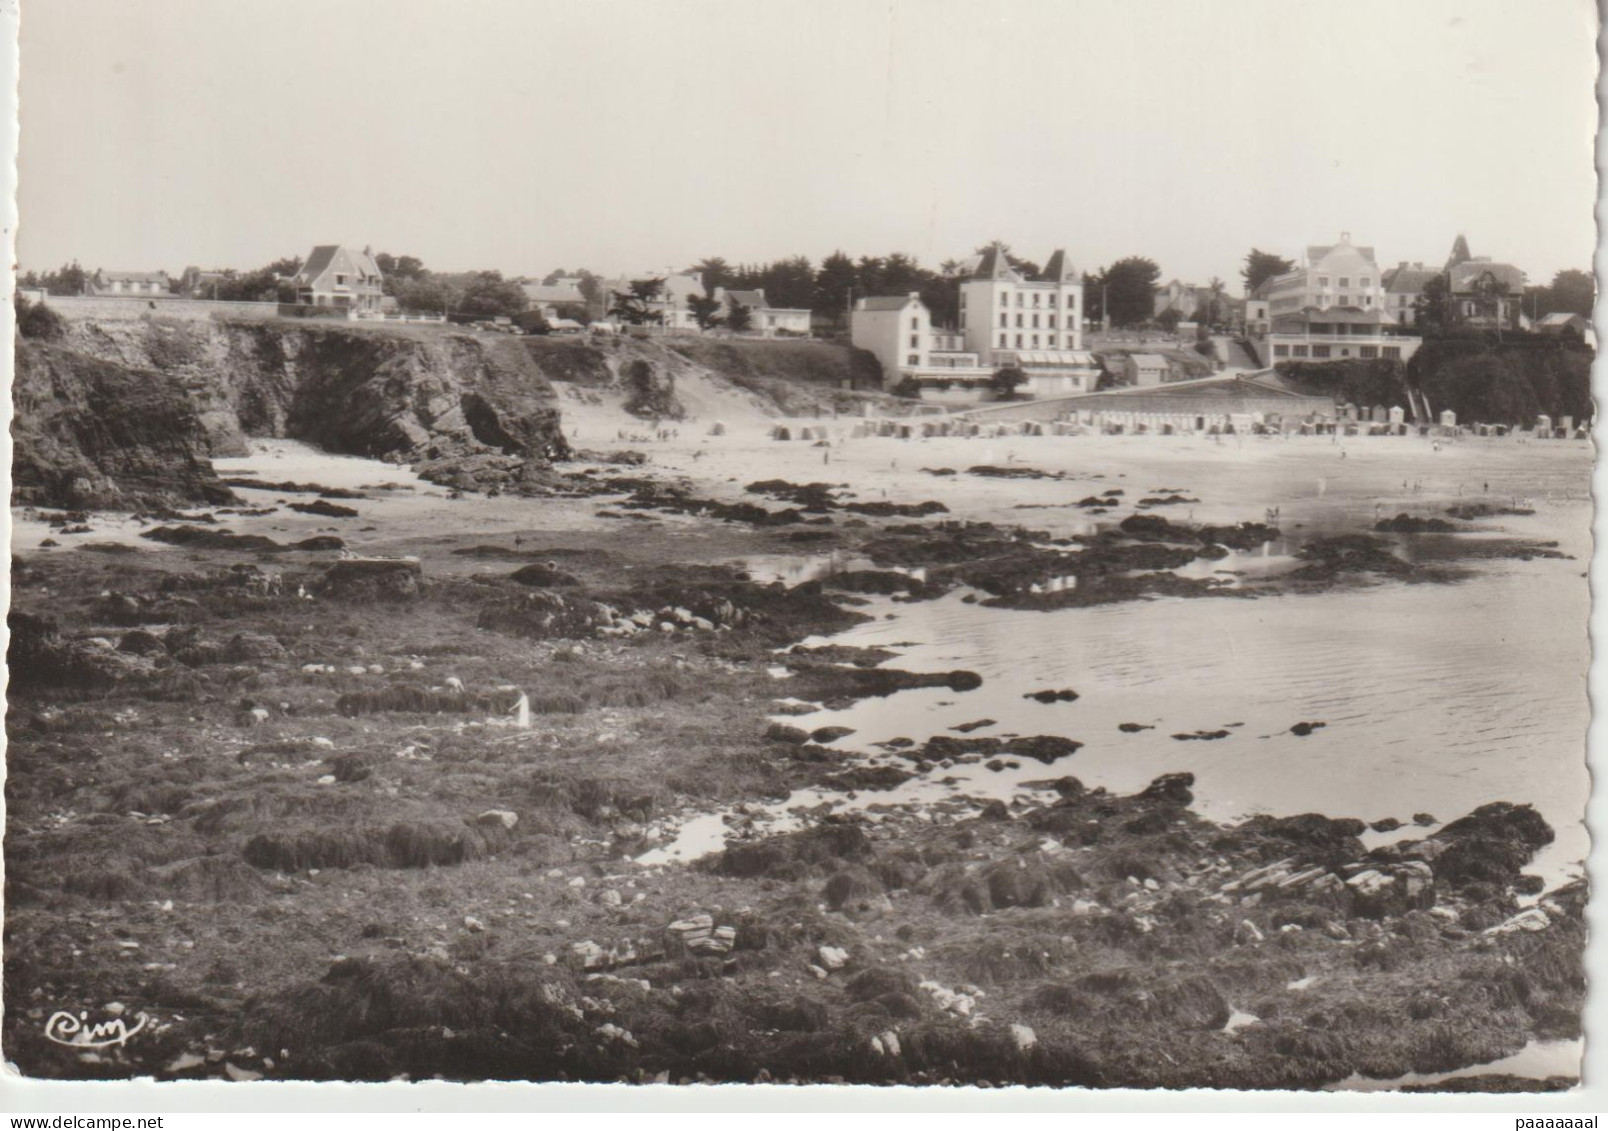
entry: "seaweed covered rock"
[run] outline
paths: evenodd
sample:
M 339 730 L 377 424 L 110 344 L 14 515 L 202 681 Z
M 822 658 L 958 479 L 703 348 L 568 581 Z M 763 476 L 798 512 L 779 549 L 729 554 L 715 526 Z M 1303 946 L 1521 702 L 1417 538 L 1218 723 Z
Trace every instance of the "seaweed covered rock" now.
M 479 614 L 478 627 L 534 639 L 564 639 L 590 636 L 613 620 L 612 611 L 590 599 L 539 589 L 487 607 Z
M 547 588 L 576 586 L 580 584 L 580 580 L 573 575 L 558 569 L 552 564 L 534 563 L 520 568 L 510 575 L 510 579 L 524 585 Z
M 1313 813 L 1281 818 L 1261 815 L 1249 819 L 1238 826 L 1237 832 L 1273 842 L 1272 851 L 1299 852 L 1303 859 L 1339 861 L 1359 859 L 1364 850 L 1359 837 L 1368 827 L 1360 820 L 1345 818 L 1336 819 Z
M 1405 850 L 1427 860 L 1437 879 L 1453 887 L 1476 883 L 1490 883 L 1505 886 L 1511 885 L 1540 848 L 1552 842 L 1555 834 L 1550 826 L 1531 805 L 1494 801 L 1447 825 L 1427 840 Z
M 882 882 L 864 866 L 854 865 L 838 872 L 829 878 L 823 890 L 829 910 L 838 912 L 849 911 L 866 911 L 886 906 L 888 902 Z
M 261 535 L 241 535 L 226 529 L 215 529 L 192 525 L 158 527 L 140 532 L 141 537 L 162 543 L 196 549 L 255 550 L 275 551 L 281 548 L 280 544 L 271 538 Z
M 1162 775 L 1152 781 L 1139 796 L 1146 801 L 1159 801 L 1167 804 L 1181 807 L 1188 806 L 1193 800 L 1191 789 L 1195 781 L 1194 774 L 1187 772 L 1177 772 Z
M 830 820 L 809 829 L 731 846 L 714 858 L 713 870 L 721 874 L 740 877 L 768 876 L 773 878 L 793 880 L 818 872 L 825 866 L 836 866 L 841 862 L 864 863 L 872 858 L 874 851 L 870 840 L 858 825 Z
M 1426 518 L 1413 516 L 1405 513 L 1399 513 L 1392 518 L 1381 520 L 1374 525 L 1374 530 L 1381 533 L 1455 533 L 1461 529 L 1457 525 L 1438 518 Z
M 12 610 L 7 617 L 10 639 L 7 658 L 11 681 L 18 686 L 90 688 L 106 686 L 131 677 L 151 674 L 156 670 L 159 653 L 120 650 L 106 638 L 69 639 L 62 636 L 57 622 L 52 618 Z
M 225 662 L 238 663 L 282 660 L 286 655 L 286 650 L 277 638 L 271 635 L 254 633 L 238 633 L 224 645 L 222 658 Z
M 1414 572 L 1414 566 L 1391 553 L 1390 543 L 1385 539 L 1363 534 L 1349 534 L 1316 539 L 1302 546 L 1296 556 L 1308 563 L 1287 574 L 1290 579 L 1304 581 L 1331 581 L 1340 575 L 1350 573 L 1375 573 L 1393 575 L 1406 575 Z
M 413 600 L 421 595 L 423 587 L 423 571 L 417 558 L 345 558 L 331 564 L 314 586 L 316 592 L 323 598 L 357 602 L 367 601 L 388 602 Z

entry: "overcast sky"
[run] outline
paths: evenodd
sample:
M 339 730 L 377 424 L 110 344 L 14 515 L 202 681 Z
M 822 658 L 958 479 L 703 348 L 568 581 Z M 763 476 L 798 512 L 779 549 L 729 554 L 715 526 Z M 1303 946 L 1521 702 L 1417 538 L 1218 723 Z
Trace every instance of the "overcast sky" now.
M 621 273 L 684 265 L 709 254 L 744 263 L 797 254 L 909 252 L 931 266 L 996 237 L 1035 259 L 1062 245 L 1081 269 L 1142 253 L 1185 281 L 1231 280 L 1251 245 L 1290 255 L 1349 231 L 1384 260 L 1442 261 L 1460 230 L 1477 254 L 1512 260 L 1543 282 L 1559 267 L 1589 268 L 1594 245 L 1595 15 L 1591 0 L 1220 0 L 1210 3 L 1109 0 L 319 0 L 31 0 L 23 6 L 19 258 L 24 270 L 78 259 L 88 268 L 250 267 L 330 241 L 419 256 L 433 267 L 541 274 L 559 266 Z

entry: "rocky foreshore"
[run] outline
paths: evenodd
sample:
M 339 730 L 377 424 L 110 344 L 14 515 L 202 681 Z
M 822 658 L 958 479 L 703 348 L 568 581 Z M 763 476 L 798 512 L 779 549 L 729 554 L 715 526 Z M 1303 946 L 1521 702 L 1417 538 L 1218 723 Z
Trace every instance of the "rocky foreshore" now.
M 189 559 L 83 555 L 17 563 L 8 845 L 7 1053 L 31 1074 L 377 1079 L 408 1077 L 1301 1088 L 1462 1068 L 1580 1032 L 1584 886 L 1543 893 L 1524 867 L 1554 833 L 1528 805 L 1490 804 L 1425 836 L 1366 849 L 1362 821 L 1313 814 L 1213 824 L 1191 810 L 1193 775 L 1174 772 L 1125 797 L 1080 782 L 1075 740 L 944 734 L 901 745 L 899 765 L 872 765 L 835 747 L 844 730 L 769 723 L 779 659 L 791 698 L 846 702 L 934 684 L 964 695 L 975 674 L 900 672 L 877 650 L 773 649 L 863 617 L 817 585 L 761 584 L 727 568 L 634 564 L 598 551 L 500 574 L 357 585 L 311 551 L 271 551 L 278 582 L 230 549 L 192 549 Z M 768 836 L 758 825 L 693 866 L 632 863 L 696 811 L 778 797 L 803 786 L 873 791 L 946 765 L 988 759 L 1040 760 L 1048 776 L 1017 800 L 870 806 Z M 79 1050 L 43 1039 L 45 1021 L 60 1006 L 149 1016 L 145 1038 L 114 1049 Z M 976 535 L 960 527 L 956 571 L 978 571 Z M 890 528 L 872 546 L 893 559 L 912 535 Z M 1075 690 L 1046 688 L 1050 703 L 1077 699 Z M 513 719 L 521 691 L 533 725 Z M 1072 553 L 1112 553 L 1099 538 Z M 1041 576 L 1018 562 L 1003 577 Z
M 1092 532 L 1067 534 L 945 515 L 936 500 L 867 498 L 836 484 L 762 480 L 721 490 L 629 463 L 546 479 L 547 505 L 641 520 L 511 535 L 441 523 L 405 561 L 374 516 L 398 490 L 236 476 L 233 489 L 293 497 L 202 512 L 147 508 L 143 541 L 163 549 L 90 542 L 77 554 L 42 548 L 14 559 L 7 857 L 6 1054 L 31 1075 L 361 1079 L 424 1078 L 1303 1088 L 1458 1071 L 1581 1032 L 1584 884 L 1554 888 L 1526 869 L 1555 833 L 1530 805 L 1495 801 L 1442 825 L 1427 813 L 1205 819 L 1192 804 L 1220 746 L 1178 741 L 1176 770 L 1127 795 L 1079 779 L 1084 735 L 986 733 L 991 717 L 861 747 L 853 730 L 809 716 L 926 690 L 963 700 L 984 682 L 973 670 L 904 670 L 897 649 L 818 642 L 905 604 L 953 596 L 983 606 L 1042 610 L 1175 596 L 1257 596 L 1347 585 L 1458 581 L 1460 560 L 1549 549 L 1509 539 L 1452 540 L 1425 565 L 1396 540 L 1445 534 L 1393 520 L 1382 533 L 1169 519 L 1144 511 L 1190 489 L 1155 489 Z M 1039 766 L 1008 799 L 959 793 L 917 803 L 895 791 L 912 779 Z M 98 1050 L 50 1040 L 50 1018 L 62 1008 L 101 1018 L 147 1018 L 137 1040 Z M 826 549 L 854 564 L 789 586 L 732 562 Z M 715 821 L 726 845 L 689 862 L 654 862 L 693 825 Z M 1230 559 L 1279 538 L 1288 553 L 1282 572 L 1247 578 Z M 1031 683 L 1019 698 L 1075 715 L 1089 700 L 1061 683 Z M 92 513 L 56 512 L 51 529 L 70 544 L 104 521 Z M 978 465 L 977 479 L 1058 483 L 1061 475 Z M 1230 738 L 1195 719 L 1158 730 L 1180 741 Z M 1323 719 L 1291 720 L 1290 741 L 1314 742 Z M 781 812 L 797 794 L 853 803 Z M 1081 510 L 1115 512 L 1125 496 L 1110 488 Z

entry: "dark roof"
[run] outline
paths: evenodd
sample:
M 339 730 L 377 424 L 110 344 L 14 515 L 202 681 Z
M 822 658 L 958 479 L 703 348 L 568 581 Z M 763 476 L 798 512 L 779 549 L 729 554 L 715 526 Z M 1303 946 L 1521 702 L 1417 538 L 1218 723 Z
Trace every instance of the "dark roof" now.
M 1537 324 L 1542 327 L 1589 326 L 1589 321 L 1584 316 L 1570 312 L 1553 312 L 1541 318 Z
M 565 303 L 572 304 L 585 302 L 584 296 L 576 286 L 548 285 L 536 283 L 523 283 L 521 287 L 529 301 L 537 303 Z
M 299 274 L 310 281 L 315 279 L 327 269 L 340 249 L 340 245 L 317 245 L 312 250 Z
M 111 281 L 167 282 L 168 277 L 165 271 L 133 271 L 97 270 L 94 278 Z
M 1315 264 L 1341 246 L 1340 244 L 1332 245 L 1309 245 L 1306 250 L 1309 264 Z M 1370 246 L 1364 246 L 1346 245 L 1372 263 L 1375 259 L 1375 249 Z
M 727 290 L 726 297 L 730 303 L 737 304 L 754 309 L 763 309 L 767 307 L 766 299 L 762 290 Z
M 972 273 L 972 277 L 976 279 L 1011 280 L 1020 278 L 998 243 L 990 245 L 982 252 Z
M 1422 292 L 1426 284 L 1441 272 L 1425 268 L 1398 267 L 1387 270 L 1382 279 L 1385 289 L 1388 293 L 1409 294 Z
M 1039 277 L 1040 280 L 1049 282 L 1078 281 L 1076 272 L 1066 255 L 1064 249 L 1057 249 L 1053 251 Z
M 1498 263 L 1482 260 L 1471 260 L 1452 266 L 1449 272 L 1450 287 L 1453 293 L 1467 293 L 1472 290 L 1473 284 L 1484 275 L 1488 273 L 1507 286 L 1510 292 L 1517 293 L 1524 286 L 1524 272 L 1514 265 L 1506 263 Z
M 382 273 L 369 250 L 353 250 L 340 245 L 316 245 L 296 277 L 307 284 L 315 284 L 320 276 L 328 270 L 339 255 L 343 252 L 347 255 L 357 273 L 378 280 Z
M 880 296 L 868 297 L 861 300 L 860 309 L 868 311 L 892 311 L 901 310 L 912 301 L 920 301 L 919 299 L 909 295 L 901 296 Z

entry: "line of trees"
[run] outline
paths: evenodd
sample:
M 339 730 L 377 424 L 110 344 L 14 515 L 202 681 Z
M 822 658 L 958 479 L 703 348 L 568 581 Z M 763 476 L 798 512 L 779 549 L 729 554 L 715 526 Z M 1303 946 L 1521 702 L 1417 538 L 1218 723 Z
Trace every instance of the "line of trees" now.
M 302 266 L 301 257 L 290 256 L 278 259 L 251 271 L 225 270 L 206 282 L 197 297 L 226 301 L 243 301 L 294 302 L 296 297 L 292 279 Z M 19 286 L 28 289 L 42 289 L 52 296 L 82 295 L 92 274 L 75 261 L 49 272 L 28 271 L 19 277 Z M 181 293 L 185 283 L 183 277 L 169 278 L 170 293 Z
M 915 257 L 896 252 L 883 256 L 863 256 L 856 260 L 839 250 L 824 258 L 817 269 L 806 256 L 793 256 L 767 263 L 733 265 L 720 256 L 704 257 L 690 268 L 701 273 L 706 296 L 712 296 L 716 289 L 763 291 L 768 304 L 781 308 L 802 309 L 846 327 L 849 312 L 855 299 L 874 295 L 919 293 L 931 311 L 936 325 L 953 325 L 958 316 L 957 263 L 951 259 L 935 270 L 921 266 Z
M 66 296 L 83 294 L 89 274 L 76 260 L 53 271 L 42 273 L 31 270 L 22 275 L 17 283 L 20 287 L 30 289 L 44 289 L 49 295 Z

